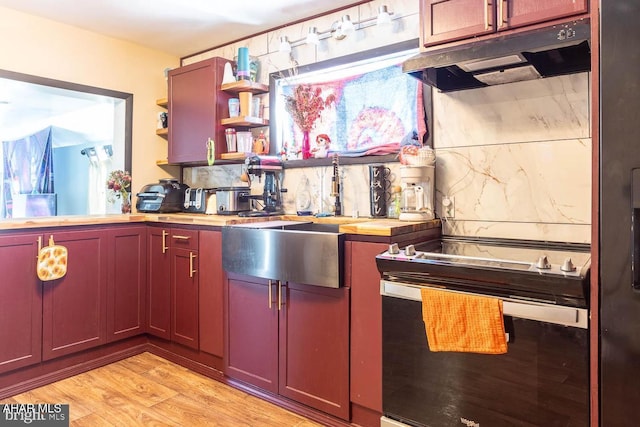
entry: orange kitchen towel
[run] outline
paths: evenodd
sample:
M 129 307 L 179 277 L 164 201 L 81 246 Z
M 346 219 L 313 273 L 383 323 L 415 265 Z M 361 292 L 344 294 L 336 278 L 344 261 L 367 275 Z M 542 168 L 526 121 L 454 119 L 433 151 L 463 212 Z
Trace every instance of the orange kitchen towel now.
M 477 296 L 426 288 L 421 288 L 423 318 L 430 351 L 442 351 L 471 352 L 489 354 L 503 354 L 507 352 L 507 345 L 504 327 L 503 310 L 502 301 L 496 298 Z

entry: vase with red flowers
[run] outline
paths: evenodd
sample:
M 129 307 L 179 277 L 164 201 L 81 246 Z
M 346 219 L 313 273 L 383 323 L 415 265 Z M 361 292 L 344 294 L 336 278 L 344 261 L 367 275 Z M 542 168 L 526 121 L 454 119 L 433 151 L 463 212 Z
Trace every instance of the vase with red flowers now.
M 131 182 L 131 174 L 127 171 L 119 170 L 115 170 L 110 173 L 106 183 L 107 184 L 108 198 L 109 202 L 114 203 L 116 199 L 121 199 L 121 211 L 123 214 L 131 212 L 131 200 L 130 196 Z
M 309 133 L 313 128 L 318 118 L 320 118 L 322 111 L 335 103 L 335 95 L 330 94 L 323 98 L 321 87 L 313 87 L 307 83 L 295 86 L 292 95 L 285 95 L 285 109 L 291 116 L 294 123 L 299 127 L 303 134 L 301 150 L 303 159 L 312 158 Z

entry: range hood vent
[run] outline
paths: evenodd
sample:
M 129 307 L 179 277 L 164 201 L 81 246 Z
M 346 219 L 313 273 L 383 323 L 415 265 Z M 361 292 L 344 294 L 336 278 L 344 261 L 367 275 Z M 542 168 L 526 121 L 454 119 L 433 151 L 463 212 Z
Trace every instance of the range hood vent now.
M 590 35 L 590 23 L 588 19 L 577 21 L 530 31 L 509 34 L 486 40 L 466 43 L 451 47 L 422 53 L 406 60 L 403 64 L 403 71 L 444 92 L 470 89 L 513 82 L 589 71 L 591 62 Z

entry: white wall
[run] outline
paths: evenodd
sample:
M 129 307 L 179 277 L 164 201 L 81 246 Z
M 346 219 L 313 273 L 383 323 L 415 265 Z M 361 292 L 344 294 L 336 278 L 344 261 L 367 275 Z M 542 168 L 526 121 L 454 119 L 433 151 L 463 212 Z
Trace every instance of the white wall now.
M 133 93 L 133 154 L 132 158 L 133 192 L 138 191 L 143 185 L 169 175 L 177 176 L 179 169 L 175 167 L 159 168 L 155 162 L 159 159 L 166 159 L 168 142 L 155 134 L 157 114 L 162 109 L 154 104 L 157 98 L 166 97 L 167 91 L 164 68 L 179 66 L 179 58 L 124 41 L 104 36 L 85 30 L 0 7 L 0 69 L 129 93 Z

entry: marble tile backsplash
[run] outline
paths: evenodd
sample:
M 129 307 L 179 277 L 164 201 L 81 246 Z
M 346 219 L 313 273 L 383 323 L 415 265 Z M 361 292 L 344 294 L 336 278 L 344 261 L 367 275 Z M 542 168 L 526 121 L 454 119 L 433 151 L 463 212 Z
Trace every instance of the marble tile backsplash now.
M 590 242 L 591 218 L 591 142 L 589 72 L 571 75 L 449 93 L 432 92 L 433 121 L 430 125 L 436 155 L 435 200 L 436 213 L 440 216 L 442 195 L 455 198 L 455 217 L 443 222 L 443 234 L 581 242 Z M 260 81 L 267 84 L 269 73 L 290 68 L 293 60 L 300 65 L 316 62 L 419 37 L 419 9 L 416 0 L 375 0 L 364 4 L 223 46 L 184 60 L 184 65 L 213 56 L 233 58 L 239 46 L 248 46 L 252 55 L 258 56 L 261 64 Z M 291 40 L 301 39 L 307 32 L 309 26 L 326 27 L 347 12 L 355 19 L 370 17 L 384 3 L 399 18 L 386 30 L 370 27 L 359 30 L 344 40 L 323 39 L 319 46 L 300 45 L 293 48 L 291 56 L 277 51 L 279 37 L 285 35 Z M 285 169 L 282 186 L 289 190 L 282 195 L 286 213 L 296 213 L 296 196 L 306 181 L 311 198 L 311 207 L 314 212 L 325 211 L 333 204 L 330 194 L 331 167 Z M 368 165 L 341 166 L 343 214 L 347 216 L 370 216 Z M 184 168 L 183 181 L 193 187 L 216 187 L 243 184 L 239 179 L 243 165 Z M 391 169 L 393 185 L 399 183 L 399 162 L 387 163 Z M 251 193 L 261 194 L 261 186 L 254 181 Z M 268 96 L 264 99 L 268 113 Z
M 591 200 L 591 150 L 588 73 L 571 75 L 452 93 L 433 93 L 434 123 L 434 147 L 437 155 L 436 176 L 436 207 L 441 206 L 442 196 L 455 197 L 455 217 L 444 223 L 445 234 L 583 242 L 590 242 Z

